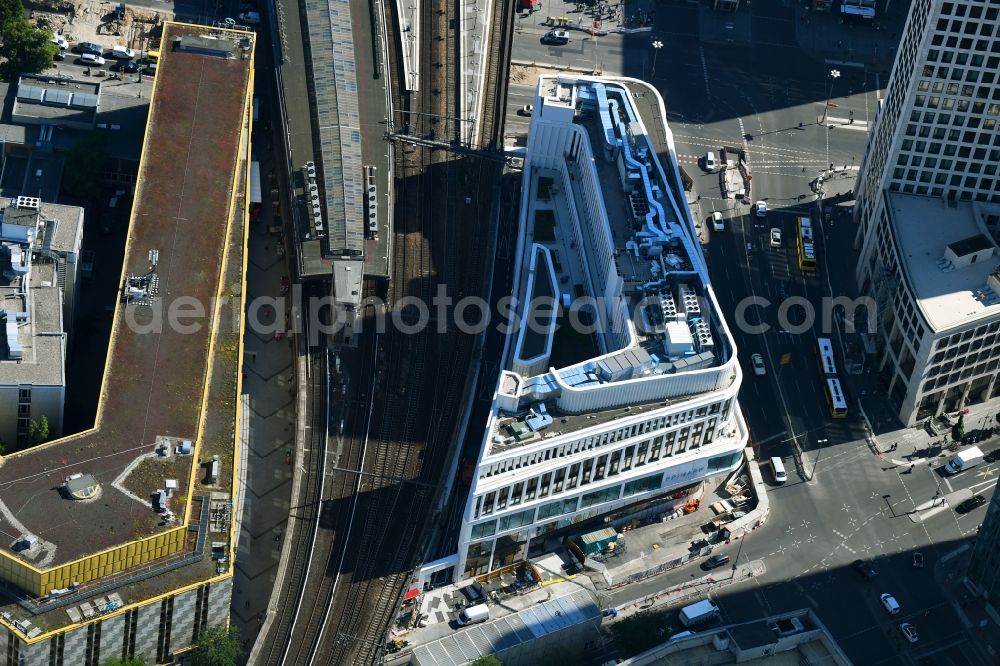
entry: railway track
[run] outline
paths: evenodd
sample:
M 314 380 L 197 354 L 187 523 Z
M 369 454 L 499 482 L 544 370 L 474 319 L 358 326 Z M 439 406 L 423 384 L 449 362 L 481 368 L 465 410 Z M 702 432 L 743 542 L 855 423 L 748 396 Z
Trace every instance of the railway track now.
M 480 133 L 481 143 L 487 150 L 500 151 L 504 149 L 504 122 L 506 111 L 506 102 L 509 79 L 516 3 L 499 0 L 494 3 L 491 31 L 492 41 L 485 71 L 487 78 L 492 77 L 491 83 L 484 86 L 486 90 L 484 97 L 483 116 L 483 126 Z
M 357 349 L 341 352 L 351 375 L 350 391 L 344 397 L 345 433 L 311 449 L 305 463 L 312 485 L 302 491 L 323 500 L 310 515 L 311 530 L 296 531 L 289 591 L 282 599 L 278 627 L 288 639 L 274 642 L 265 664 L 379 664 L 385 653 L 386 637 L 413 569 L 420 562 L 430 510 L 453 438 L 475 338 L 450 326 L 439 332 L 435 321 L 420 331 L 404 331 L 390 323 L 385 333 L 376 333 L 374 306 L 363 310 L 364 324 Z M 485 259 L 476 239 L 485 235 L 487 215 L 469 209 L 466 196 L 489 205 L 493 165 L 430 148 L 405 144 L 397 150 L 391 283 L 365 282 L 363 294 L 383 296 L 390 307 L 414 297 L 430 304 L 439 284 L 449 284 L 451 296 L 478 295 L 483 286 Z M 462 132 L 458 96 L 458 0 L 425 0 L 421 5 L 420 91 L 408 94 L 403 90 L 398 35 L 394 35 L 386 67 L 394 72 L 393 104 L 415 135 L 458 139 Z M 502 143 L 502 119 L 490 121 L 490 136 Z M 394 34 L 396 5 L 388 1 L 386 22 Z M 420 318 L 405 309 L 398 319 L 410 325 Z M 505 81 L 501 90 L 491 83 L 494 97 L 505 95 Z
M 292 558 L 285 581 L 285 592 L 279 599 L 275 622 L 269 636 L 268 648 L 258 663 L 274 666 L 286 663 L 291 635 L 307 590 L 306 581 L 309 576 L 312 563 L 310 555 L 316 545 L 325 475 L 322 473 L 326 451 L 326 425 L 328 421 L 328 360 L 326 349 L 312 349 L 307 357 L 306 367 L 310 400 L 307 417 L 311 433 L 306 458 L 301 461 L 303 471 L 301 491 L 296 500 L 297 506 L 289 515 L 295 522 L 293 529 L 293 544 L 290 551 Z

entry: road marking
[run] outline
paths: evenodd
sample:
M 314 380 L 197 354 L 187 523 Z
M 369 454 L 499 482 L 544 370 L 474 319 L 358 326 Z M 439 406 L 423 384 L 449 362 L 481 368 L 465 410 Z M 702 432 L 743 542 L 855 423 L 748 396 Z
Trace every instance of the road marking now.
M 707 64 L 705 59 L 704 50 L 702 47 L 699 47 L 699 54 L 701 61 L 702 66 L 704 83 L 705 86 L 706 96 L 711 99 L 711 95 L 707 68 Z
M 991 477 L 997 473 L 997 469 L 991 465 L 987 467 L 980 470 L 976 475 L 985 479 Z

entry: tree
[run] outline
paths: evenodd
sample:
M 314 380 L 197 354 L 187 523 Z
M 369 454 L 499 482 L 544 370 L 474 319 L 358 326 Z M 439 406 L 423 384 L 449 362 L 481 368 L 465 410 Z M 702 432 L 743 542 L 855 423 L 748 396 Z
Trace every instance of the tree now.
M 0 30 L 3 30 L 9 23 L 24 21 L 24 15 L 25 11 L 22 0 L 0 0 Z
M 107 660 L 103 662 L 103 666 L 147 666 L 147 663 L 144 658 L 137 656 L 133 657 L 127 657 L 123 659 L 113 658 Z
M 50 41 L 51 34 L 36 28 L 23 19 L 19 20 L 9 20 L 0 27 L 2 42 L 0 46 L 0 77 L 9 82 L 14 82 L 22 72 L 32 73 L 42 72 L 52 66 L 58 47 Z
M 107 160 L 106 139 L 100 134 L 92 132 L 79 140 L 66 154 L 63 173 L 63 186 L 67 194 L 73 197 L 86 200 L 98 193 L 98 177 L 103 170 Z
M 242 655 L 242 645 L 239 639 L 237 630 L 235 626 L 225 627 L 207 627 L 200 634 L 191 653 L 192 663 L 196 666 L 234 666 Z
M 502 662 L 496 657 L 492 655 L 485 655 L 471 662 L 469 666 L 502 666 Z
M 42 414 L 38 421 L 32 420 L 29 423 L 29 438 L 33 446 L 44 442 L 48 440 L 50 435 L 49 424 L 46 416 Z
M 964 414 L 961 414 L 957 422 L 952 429 L 952 439 L 955 441 L 961 441 L 965 434 L 964 418 Z
M 666 613 L 645 612 L 624 619 L 613 624 L 611 630 L 614 636 L 616 645 L 628 655 L 635 655 L 651 648 L 669 639 L 671 633 L 669 627 L 669 621 Z

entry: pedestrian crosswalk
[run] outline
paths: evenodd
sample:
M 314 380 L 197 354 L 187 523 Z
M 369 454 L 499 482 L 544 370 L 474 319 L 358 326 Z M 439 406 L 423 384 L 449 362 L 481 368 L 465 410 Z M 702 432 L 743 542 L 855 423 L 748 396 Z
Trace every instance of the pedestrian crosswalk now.
M 847 129 L 867 132 L 869 129 L 868 122 L 860 120 L 848 118 L 844 118 L 829 116 L 826 123 L 828 127 L 840 129 Z

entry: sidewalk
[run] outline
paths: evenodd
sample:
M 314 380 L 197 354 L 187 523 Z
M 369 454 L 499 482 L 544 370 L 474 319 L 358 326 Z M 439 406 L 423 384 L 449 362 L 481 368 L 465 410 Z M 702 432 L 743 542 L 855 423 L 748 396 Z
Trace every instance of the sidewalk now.
M 292 364 L 291 335 L 277 341 L 272 334 L 254 331 L 248 323 L 244 342 L 244 391 L 246 428 L 244 493 L 245 499 L 237 548 L 231 618 L 244 644 L 250 646 L 256 638 L 269 603 L 283 541 L 290 503 L 292 468 L 288 453 L 294 446 L 293 436 L 295 421 L 294 369 Z M 264 199 L 259 219 L 250 223 L 247 268 L 247 304 L 260 297 L 278 298 L 281 288 L 281 279 L 287 272 L 281 237 L 267 233 L 274 215 L 268 198 L 267 175 L 271 169 L 271 154 L 266 144 L 257 146 L 263 183 Z M 286 315 L 265 305 L 255 317 L 265 326 Z
M 715 591 L 735 583 L 742 582 L 765 573 L 767 568 L 762 560 L 754 560 L 741 565 L 734 571 L 729 567 L 721 568 L 715 572 L 694 580 L 669 587 L 657 593 L 633 601 L 627 597 L 627 588 L 609 596 L 618 614 L 613 617 L 605 620 L 605 625 L 645 611 L 658 610 L 703 598 Z

